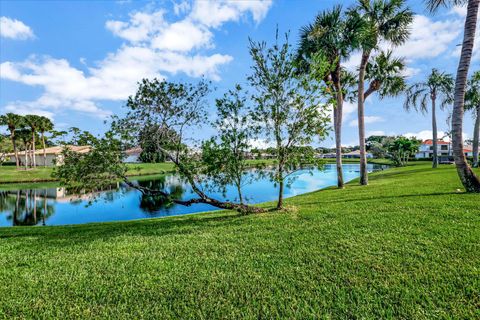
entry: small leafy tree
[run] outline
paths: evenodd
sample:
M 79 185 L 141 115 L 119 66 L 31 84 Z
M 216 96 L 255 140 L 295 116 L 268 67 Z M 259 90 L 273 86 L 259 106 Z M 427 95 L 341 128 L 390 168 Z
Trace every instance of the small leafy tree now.
M 366 145 L 367 151 L 371 153 L 375 158 L 387 158 L 388 156 L 388 148 L 391 143 L 395 138 L 394 137 L 384 136 L 371 136 L 366 139 Z
M 255 90 L 254 96 L 255 106 L 252 110 L 252 118 L 258 124 L 257 133 L 273 143 L 277 161 L 275 170 L 270 174 L 271 179 L 279 185 L 277 205 L 278 210 L 283 207 L 283 196 L 286 179 L 294 172 L 306 164 L 319 166 L 319 160 L 315 158 L 314 149 L 300 149 L 299 147 L 310 144 L 314 138 L 324 139 L 328 131 L 329 118 L 326 114 L 327 108 L 319 99 L 319 89 L 307 75 L 298 72 L 294 62 L 295 57 L 288 42 L 288 35 L 286 35 L 284 43 L 278 43 L 278 31 L 275 44 L 271 47 L 267 47 L 266 43 L 250 41 L 250 54 L 253 60 L 252 73 L 249 77 L 250 83 Z
M 247 174 L 248 165 L 245 158 L 250 147 L 249 141 L 253 136 L 253 128 L 250 122 L 250 118 L 246 109 L 247 97 L 242 92 L 242 88 L 237 84 L 235 90 L 231 90 L 221 98 L 216 100 L 217 114 L 217 119 L 213 124 L 217 131 L 217 135 L 211 139 L 203 143 L 202 148 L 202 160 L 206 164 L 205 173 L 211 180 L 211 185 L 225 193 L 227 185 L 234 185 L 237 191 L 238 200 L 242 205 L 245 199 L 242 193 L 242 187 L 251 181 L 252 175 Z
M 417 152 L 421 142 L 415 138 L 408 138 L 400 136 L 393 140 L 388 147 L 388 154 L 395 166 L 407 166 L 409 158 Z

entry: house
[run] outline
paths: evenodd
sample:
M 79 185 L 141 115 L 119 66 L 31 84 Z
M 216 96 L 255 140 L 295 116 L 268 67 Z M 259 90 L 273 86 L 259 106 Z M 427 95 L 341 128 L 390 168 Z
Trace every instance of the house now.
M 423 141 L 419 147 L 419 151 L 416 153 L 415 158 L 418 159 L 429 159 L 433 158 L 433 139 L 428 139 Z M 440 158 L 440 156 L 446 157 L 444 156 L 452 156 L 453 154 L 451 143 L 443 140 L 438 139 L 437 142 L 438 149 L 437 150 L 437 154 Z
M 345 153 L 341 156 L 344 158 L 360 158 L 360 150 L 354 150 L 356 151 L 347 152 L 349 153 Z M 367 152 L 366 154 L 366 158 L 373 158 L 373 156 L 372 154 Z
M 124 155 L 123 162 L 126 163 L 139 163 L 141 162 L 140 157 L 141 152 L 142 154 L 142 148 L 140 147 L 136 147 L 134 148 L 129 149 L 125 151 L 124 150 L 125 157 Z
M 90 152 L 91 148 L 90 146 L 81 146 L 68 145 L 64 146 L 57 146 L 46 148 L 45 150 L 41 148 L 35 150 L 35 159 L 36 165 L 43 166 L 44 164 L 44 152 L 46 156 L 45 159 L 45 165 L 48 166 L 58 165 L 62 163 L 63 159 L 62 152 L 63 148 L 66 147 L 71 151 L 79 153 L 86 153 Z M 19 150 L 18 153 L 19 161 L 22 166 L 25 165 L 25 150 Z M 14 153 L 10 153 L 6 155 L 10 162 L 15 162 L 15 157 Z M 28 159 L 28 163 L 31 164 L 32 160 L 32 153 L 31 151 L 27 153 Z
M 451 142 L 447 142 L 443 140 L 438 140 L 437 144 L 438 146 L 438 150 L 437 154 L 442 163 L 442 158 L 446 162 L 453 162 L 453 150 Z M 416 153 L 415 158 L 420 159 L 431 159 L 433 156 L 433 142 L 432 138 L 427 140 L 423 141 L 419 148 L 419 151 Z M 466 157 L 473 157 L 473 147 L 470 145 L 464 145 L 464 153 Z

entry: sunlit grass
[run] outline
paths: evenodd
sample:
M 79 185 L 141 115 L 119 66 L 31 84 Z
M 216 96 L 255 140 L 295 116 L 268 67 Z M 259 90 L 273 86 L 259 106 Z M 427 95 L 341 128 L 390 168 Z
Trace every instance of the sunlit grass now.
M 160 219 L 58 227 L 6 228 L 0 230 L 0 317 L 9 318 L 182 318 L 298 318 L 354 318 L 377 319 L 392 318 L 415 319 L 450 318 L 480 318 L 480 195 L 464 194 L 453 166 L 444 166 L 432 171 L 429 164 L 417 164 L 404 168 L 393 169 L 373 174 L 369 186 L 361 187 L 352 182 L 344 190 L 330 189 L 287 199 L 286 204 L 290 211 L 240 217 L 230 211 Z

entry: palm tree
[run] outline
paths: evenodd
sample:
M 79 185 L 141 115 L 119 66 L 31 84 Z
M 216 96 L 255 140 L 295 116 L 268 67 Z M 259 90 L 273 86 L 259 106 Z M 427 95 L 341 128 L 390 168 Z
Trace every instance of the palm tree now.
M 53 125 L 52 121 L 48 118 L 41 115 L 38 130 L 40 132 L 41 136 L 43 151 L 43 166 L 46 166 L 46 151 L 45 136 L 45 132 L 49 132 L 49 131 L 53 130 Z
M 25 160 L 24 167 L 25 165 L 25 170 L 28 170 L 28 150 L 29 150 L 32 139 L 32 137 L 31 130 L 24 128 L 20 129 L 16 131 L 16 136 L 20 138 L 23 142 L 24 146 L 24 150 Z
M 30 129 L 32 136 L 31 144 L 32 150 L 32 165 L 34 169 L 36 166 L 35 145 L 36 144 L 35 137 L 36 132 L 42 121 L 40 116 L 36 115 L 27 115 L 26 114 L 25 119 L 26 124 L 30 127 Z
M 428 100 L 430 99 L 431 105 L 433 140 L 433 162 L 432 167 L 435 168 L 438 166 L 438 142 L 436 116 L 436 102 L 438 98 L 441 98 L 441 107 L 442 109 L 453 100 L 452 95 L 454 81 L 452 75 L 440 72 L 436 69 L 432 69 L 432 71 L 425 82 L 416 83 L 410 86 L 407 90 L 407 94 L 404 106 L 407 111 L 413 108 L 424 113 L 428 113 Z
M 357 100 L 358 110 L 358 122 L 360 153 L 360 185 L 368 185 L 368 176 L 366 155 L 365 138 L 364 105 L 365 99 L 364 93 L 365 89 L 365 77 L 367 64 L 373 51 L 377 50 L 381 41 L 385 41 L 395 46 L 403 44 L 408 38 L 410 33 L 409 26 L 413 20 L 413 12 L 407 7 L 405 7 L 405 0 L 359 0 L 358 5 L 349 10 L 349 15 L 355 16 L 359 16 L 363 23 L 361 46 L 362 53 L 358 76 L 358 96 Z
M 298 60 L 300 68 L 307 72 L 312 72 L 313 69 L 318 69 L 316 73 L 318 80 L 323 81 L 334 97 L 331 102 L 334 106 L 334 124 L 336 151 L 337 179 L 337 186 L 342 189 L 344 185 L 342 167 L 341 135 L 344 97 L 344 87 L 342 83 L 342 61 L 348 57 L 354 49 L 358 48 L 360 39 L 358 30 L 361 28 L 361 22 L 359 18 L 354 16 L 344 16 L 341 6 L 336 6 L 332 10 L 323 12 L 318 15 L 313 23 L 303 27 L 300 32 L 300 41 L 298 51 Z
M 427 0 L 427 8 L 432 12 L 436 11 L 441 6 L 462 5 L 467 3 L 467 13 L 464 28 L 464 35 L 459 63 L 456 75 L 454 97 L 454 104 L 452 114 L 452 138 L 453 152 L 458 175 L 466 191 L 480 193 L 480 180 L 469 166 L 464 153 L 463 138 L 462 134 L 466 85 L 473 49 L 480 0 Z
M 468 87 L 465 96 L 465 110 L 470 110 L 473 112 L 475 120 L 473 136 L 473 145 L 472 143 L 473 151 L 473 167 L 479 167 L 479 147 L 480 125 L 480 71 L 475 71 L 468 83 Z
M 8 129 L 10 132 L 10 136 L 12 143 L 15 156 L 16 163 L 16 167 L 18 170 L 19 166 L 19 162 L 18 153 L 16 142 L 16 137 L 15 133 L 16 129 L 17 129 L 22 126 L 24 122 L 24 118 L 21 116 L 16 114 L 10 113 L 5 114 L 7 115 L 1 115 L 0 118 L 0 125 L 4 125 L 8 127 Z

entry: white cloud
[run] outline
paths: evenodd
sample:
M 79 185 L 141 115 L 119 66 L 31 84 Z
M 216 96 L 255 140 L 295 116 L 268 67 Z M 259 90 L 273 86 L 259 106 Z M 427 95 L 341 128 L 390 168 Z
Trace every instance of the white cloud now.
M 275 146 L 274 145 L 274 143 L 265 139 L 250 139 L 248 142 L 248 144 L 252 147 L 250 148 L 264 149 Z
M 128 22 L 113 20 L 106 21 L 106 28 L 112 32 L 115 35 L 134 43 L 148 40 L 167 25 L 167 23 L 164 19 L 164 10 L 160 10 L 152 13 L 138 12 L 130 15 L 130 19 Z
M 382 117 L 378 116 L 365 116 L 364 118 L 365 124 L 369 124 L 376 123 L 384 121 L 384 120 Z M 349 122 L 349 126 L 354 127 L 358 127 L 358 119 L 354 119 Z
M 9 18 L 9 17 L 2 16 L 0 19 L 0 37 L 8 38 L 12 39 L 23 40 L 35 37 L 34 36 L 32 29 L 19 20 Z
M 421 130 L 423 131 L 415 132 L 409 132 L 402 135 L 409 138 L 415 137 L 420 140 L 425 140 L 434 138 L 433 137 L 433 131 L 431 130 Z M 437 131 L 438 140 L 439 139 L 444 139 L 442 140 L 449 142 L 450 138 L 445 131 Z M 464 132 L 463 133 L 462 132 L 464 140 L 469 138 L 469 134 Z
M 211 47 L 213 35 L 206 27 L 200 25 L 196 25 L 190 21 L 184 19 L 183 21 L 177 22 L 170 25 L 158 35 L 152 39 L 151 44 L 153 48 L 164 50 L 181 51 L 189 51 L 196 48 Z
M 463 25 L 461 20 L 457 19 L 448 19 L 441 21 L 435 21 L 423 15 L 416 15 L 411 26 L 412 31 L 409 40 L 403 45 L 395 49 L 396 54 L 404 57 L 408 59 L 431 58 L 436 57 L 448 50 L 452 43 L 461 33 Z
M 259 22 L 265 16 L 271 4 L 271 0 L 234 2 L 222 1 L 203 1 L 195 2 L 192 7 L 181 3 L 173 6 L 177 16 L 187 12 L 186 16 L 175 21 L 166 21 L 164 10 L 145 12 L 136 12 L 129 15 L 128 21 L 108 20 L 105 25 L 112 33 L 126 41 L 122 46 L 92 66 L 83 61 L 86 71 L 74 67 L 66 59 L 58 59 L 47 56 L 40 57 L 32 56 L 22 62 L 7 61 L 0 64 L 1 78 L 29 85 L 43 87 L 44 93 L 35 101 L 17 101 L 9 103 L 6 108 L 12 109 L 16 107 L 29 112 L 50 112 L 65 109 L 74 110 L 101 117 L 106 117 L 109 113 L 101 108 L 100 102 L 105 100 L 122 101 L 135 92 L 137 82 L 144 78 L 166 78 L 167 74 L 183 73 L 192 77 L 205 76 L 216 81 L 220 80 L 220 67 L 232 61 L 233 57 L 218 53 L 205 54 L 205 50 L 214 48 L 212 28 L 217 28 L 229 21 L 238 21 L 250 14 L 255 22 Z M 210 12 L 207 17 L 204 12 Z
M 238 21 L 245 13 L 249 12 L 256 23 L 260 22 L 266 15 L 272 4 L 271 0 L 256 1 L 256 0 L 233 1 L 221 0 L 204 0 L 202 1 L 196 1 L 191 12 L 191 18 L 209 27 L 217 28 L 227 21 Z

